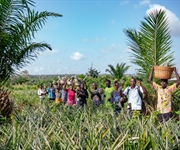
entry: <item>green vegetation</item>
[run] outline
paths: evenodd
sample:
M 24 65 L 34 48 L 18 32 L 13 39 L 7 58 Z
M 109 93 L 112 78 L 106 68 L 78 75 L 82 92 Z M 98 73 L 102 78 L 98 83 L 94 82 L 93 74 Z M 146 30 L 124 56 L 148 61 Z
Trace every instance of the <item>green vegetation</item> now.
M 63 15 L 61 15 L 56 13 L 44 11 L 42 12 L 36 12 L 36 11 L 32 9 L 35 3 L 31 0 L 1 0 L 0 3 L 0 59 L 0 84 L 8 79 L 13 74 L 22 67 L 36 58 L 40 51 L 43 51 L 47 49 L 51 50 L 51 46 L 48 44 L 44 42 L 40 43 L 33 42 L 35 35 L 43 26 L 49 17 L 59 17 Z
M 9 78 L 14 72 L 24 65 L 28 63 L 36 57 L 39 51 L 43 51 L 46 49 L 51 49 L 50 45 L 46 43 L 36 43 L 32 42 L 34 38 L 35 33 L 40 30 L 49 16 L 58 17 L 62 15 L 49 12 L 36 12 L 31 9 L 35 3 L 30 0 L 1 0 L 0 3 L 0 69 L 0 84 L 5 81 L 11 93 L 1 89 L 0 98 L 0 149 L 4 150 L 8 149 L 12 150 L 25 149 L 90 149 L 116 150 L 114 149 L 135 150 L 150 150 L 169 149 L 178 150 L 180 147 L 180 122 L 176 120 L 179 113 L 180 93 L 180 89 L 176 90 L 173 95 L 173 108 L 174 118 L 167 122 L 162 124 L 156 121 L 156 117 L 158 112 L 154 111 L 155 109 L 156 96 L 154 91 L 147 82 L 147 78 L 149 74 L 152 65 L 162 65 L 168 61 L 172 66 L 172 53 L 169 53 L 171 44 L 168 28 L 168 24 L 165 15 L 163 11 L 156 12 L 149 15 L 142 24 L 139 32 L 130 29 L 125 31 L 129 39 L 129 46 L 133 53 L 132 58 L 132 62 L 139 66 L 139 73 L 146 77 L 138 76 L 149 93 L 148 98 L 145 102 L 146 115 L 142 115 L 135 112 L 130 120 L 126 114 L 126 105 L 120 114 L 115 114 L 113 106 L 108 103 L 97 108 L 93 108 L 91 100 L 88 98 L 88 106 L 83 108 L 71 107 L 67 107 L 62 103 L 56 104 L 47 100 L 40 103 L 37 93 L 38 85 L 43 84 L 47 85 L 54 80 L 58 80 L 58 78 L 32 78 L 28 76 L 13 76 L 10 80 Z M 93 82 L 96 82 L 100 88 L 104 88 L 106 79 L 114 80 L 114 78 L 121 80 L 129 67 L 122 63 L 114 68 L 111 64 L 107 70 L 111 75 L 100 76 L 98 71 L 91 66 L 89 69 L 88 76 L 85 80 L 89 88 Z M 125 87 L 129 84 L 129 78 L 126 78 Z M 78 77 L 84 78 L 85 74 Z M 11 99 L 14 101 L 14 107 L 12 104 Z
M 89 77 L 96 78 L 98 77 L 100 73 L 97 69 L 93 68 L 93 62 L 91 66 L 89 69 L 88 73 L 87 74 Z
M 117 149 L 140 149 L 144 150 L 151 149 L 178 149 L 179 145 L 180 127 L 180 123 L 174 118 L 169 122 L 162 124 L 156 122 L 156 112 L 154 112 L 149 116 L 142 116 L 135 112 L 131 120 L 126 115 L 126 109 L 124 109 L 124 114 L 115 115 L 112 106 L 102 106 L 96 109 L 92 107 L 90 99 L 88 101 L 88 107 L 81 109 L 74 107 L 67 107 L 62 104 L 54 104 L 46 99 L 41 105 L 37 95 L 37 90 L 31 86 L 23 85 L 17 85 L 12 88 L 11 98 L 15 103 L 15 109 L 10 119 L 4 120 L 2 125 L 1 123 L 0 134 L 0 149 L 110 149 L 108 150 Z
M 140 67 L 137 70 L 137 78 L 141 80 L 145 86 L 148 92 L 148 97 L 145 102 L 147 112 L 149 113 L 155 110 L 156 106 L 156 99 L 157 99 L 156 95 L 157 93 L 155 92 L 147 81 L 150 74 L 151 69 L 153 65 L 161 66 L 165 65 L 166 66 L 174 66 L 173 62 L 174 58 L 173 56 L 173 52 L 170 51 L 172 42 L 170 34 L 169 25 L 168 18 L 167 20 L 166 12 L 162 10 L 157 10 L 150 13 L 145 17 L 143 18 L 146 20 L 142 21 L 141 22 L 140 28 L 137 32 L 135 29 L 125 29 L 124 31 L 126 35 L 128 38 L 128 44 L 129 48 L 131 51 L 131 62 Z M 179 88 L 173 95 L 173 103 L 174 111 L 176 111 L 180 108 L 179 101 Z M 156 78 L 155 81 L 159 82 Z
M 137 32 L 135 29 L 128 29 L 124 30 L 124 31 L 128 38 L 129 39 L 128 44 L 129 47 L 132 52 L 131 58 L 131 62 L 140 67 L 140 69 L 138 69 L 138 74 L 144 76 L 147 80 L 150 73 L 150 71 L 153 65 L 166 65 L 171 66 L 173 65 L 172 61 L 174 60 L 173 56 L 173 52 L 170 52 L 171 44 L 172 43 L 170 34 L 168 21 L 166 15 L 164 11 L 160 10 L 161 11 L 157 11 L 151 12 L 147 17 L 143 18 L 146 20 L 141 22 L 140 28 Z
M 127 66 L 126 63 L 123 63 L 119 64 L 119 63 L 115 66 L 117 67 L 111 66 L 113 65 L 108 65 L 109 69 L 106 69 L 106 72 L 110 73 L 114 78 L 119 80 L 123 78 L 121 77 L 124 77 L 125 72 L 129 69 L 130 66 Z

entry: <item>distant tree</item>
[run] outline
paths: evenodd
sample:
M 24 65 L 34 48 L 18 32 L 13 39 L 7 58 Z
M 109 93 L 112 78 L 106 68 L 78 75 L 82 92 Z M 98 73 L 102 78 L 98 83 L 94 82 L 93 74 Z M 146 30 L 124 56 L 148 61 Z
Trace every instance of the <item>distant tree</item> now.
M 108 65 L 109 69 L 106 69 L 105 71 L 110 73 L 113 77 L 119 80 L 123 77 L 124 77 L 125 72 L 129 69 L 130 66 L 126 66 L 126 63 L 120 63 L 122 64 L 117 63 L 116 67 L 112 66 L 113 65 Z
M 21 76 L 25 77 L 29 77 L 29 72 L 26 70 L 25 70 L 21 72 Z
M 88 72 L 87 75 L 93 78 L 97 78 L 98 77 L 100 72 L 96 69 L 94 68 L 93 70 L 93 62 L 91 66 L 92 67 L 90 67 Z
M 33 8 L 35 3 L 31 0 L 0 0 L 0 83 L 4 82 L 5 81 L 14 73 L 22 67 L 28 63 L 30 63 L 30 61 L 35 59 L 40 51 L 43 51 L 47 49 L 51 50 L 51 46 L 48 44 L 44 42 L 40 43 L 32 42 L 35 37 L 35 33 L 43 27 L 43 26 L 46 22 L 49 16 L 50 17 L 58 17 L 63 16 L 57 13 L 56 13 L 44 11 L 42 12 L 38 12 L 32 9 Z

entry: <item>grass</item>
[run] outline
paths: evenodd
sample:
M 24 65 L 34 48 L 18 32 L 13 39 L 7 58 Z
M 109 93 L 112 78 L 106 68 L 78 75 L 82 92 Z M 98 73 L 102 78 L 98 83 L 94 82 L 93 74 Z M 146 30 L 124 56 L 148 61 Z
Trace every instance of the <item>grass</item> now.
M 23 88 L 15 87 L 12 91 L 11 97 L 15 102 L 15 111 L 9 120 L 4 121 L 0 128 L 0 149 L 14 149 L 12 150 L 21 149 L 37 149 L 35 150 L 44 149 L 60 149 L 74 149 L 78 150 L 83 149 L 94 149 L 113 150 L 117 149 L 132 150 L 148 150 L 171 149 L 178 150 L 180 147 L 180 123 L 175 118 L 165 123 L 161 124 L 156 121 L 156 111 L 149 116 L 142 116 L 135 112 L 130 120 L 127 116 L 126 112 L 116 115 L 112 107 L 102 106 L 98 108 L 94 108 L 90 105 L 81 109 L 80 108 L 64 106 L 62 103 L 58 104 L 53 103 L 46 100 L 41 104 L 37 96 L 37 91 L 28 87 Z

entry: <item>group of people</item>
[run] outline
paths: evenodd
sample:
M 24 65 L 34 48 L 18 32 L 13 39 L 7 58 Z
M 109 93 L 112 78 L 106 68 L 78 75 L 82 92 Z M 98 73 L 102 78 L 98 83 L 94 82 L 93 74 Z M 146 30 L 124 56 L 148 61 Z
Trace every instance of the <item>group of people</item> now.
M 89 93 L 92 101 L 93 105 L 97 107 L 102 104 L 105 103 L 110 102 L 110 103 L 115 105 L 115 112 L 121 112 L 122 108 L 124 107 L 124 103 L 128 102 L 127 108 L 130 115 L 135 111 L 139 111 L 141 114 L 142 110 L 142 102 L 143 98 L 146 99 L 147 93 L 147 91 L 140 81 L 136 82 L 136 79 L 132 77 L 130 80 L 130 86 L 126 87 L 124 91 L 123 88 L 123 83 L 119 84 L 118 81 L 114 81 L 113 86 L 111 85 L 111 81 L 107 79 L 106 82 L 106 87 L 105 89 L 99 88 L 98 87 L 96 83 L 92 83 L 92 87 L 88 91 L 87 85 L 83 82 L 79 84 L 74 89 L 74 85 L 72 83 L 67 86 L 67 82 L 66 82 L 62 84 L 59 82 L 55 84 L 50 83 L 50 85 L 47 89 L 45 88 L 41 85 L 38 90 L 38 94 L 41 101 L 46 98 L 45 97 L 47 93 L 49 100 L 56 101 L 54 102 L 58 103 L 62 101 L 64 104 L 71 105 L 75 105 L 83 107 L 83 106 L 87 104 L 87 98 L 89 97 Z M 168 80 L 166 79 L 161 79 L 160 84 L 161 85 L 159 85 L 153 81 L 153 77 L 154 67 L 152 67 L 152 70 L 149 77 L 149 81 L 157 92 L 157 109 L 160 113 L 158 115 L 158 119 L 160 122 L 169 120 L 172 116 L 171 105 L 172 96 L 172 92 L 179 86 L 180 82 L 180 78 L 175 67 L 174 70 L 177 79 L 176 83 L 170 86 L 168 86 Z

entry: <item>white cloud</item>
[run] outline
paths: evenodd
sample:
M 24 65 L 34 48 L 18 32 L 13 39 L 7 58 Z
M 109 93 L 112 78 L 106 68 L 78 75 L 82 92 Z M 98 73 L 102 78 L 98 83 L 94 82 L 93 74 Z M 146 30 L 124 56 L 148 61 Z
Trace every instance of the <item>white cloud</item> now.
M 69 57 L 73 60 L 74 60 L 78 61 L 84 59 L 86 57 L 84 55 L 79 52 L 75 52 L 74 54 Z
M 179 31 L 180 27 L 180 19 L 172 12 L 168 9 L 163 6 L 156 4 L 152 4 L 154 5 L 150 5 L 150 9 L 147 10 L 147 14 L 150 14 L 148 13 L 155 11 L 153 10 L 158 10 L 162 9 L 162 10 L 166 11 L 166 14 L 169 21 L 169 24 L 172 37 L 173 36 L 180 36 L 180 29 Z
M 140 1 L 139 5 L 141 6 L 144 5 L 142 6 L 146 5 L 149 5 L 151 3 L 150 0 L 144 0 Z
M 119 50 L 121 49 L 121 45 L 120 44 L 116 44 L 114 43 L 110 45 L 110 46 L 103 49 L 102 52 L 107 53 L 112 51 Z

